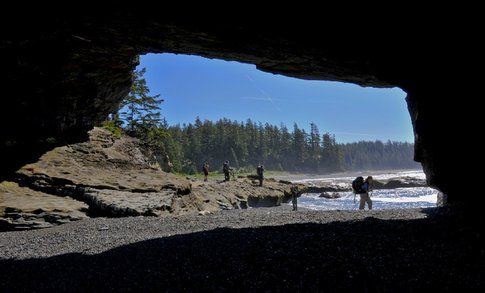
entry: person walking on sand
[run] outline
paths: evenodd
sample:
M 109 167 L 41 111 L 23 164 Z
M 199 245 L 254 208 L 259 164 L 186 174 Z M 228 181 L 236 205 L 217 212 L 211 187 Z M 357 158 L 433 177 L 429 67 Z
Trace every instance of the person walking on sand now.
M 372 184 L 373 180 L 372 176 L 368 176 L 365 180 L 361 188 L 363 192 L 359 194 L 360 196 L 360 202 L 359 209 L 363 211 L 365 207 L 365 203 L 367 203 L 369 211 L 370 210 L 372 210 L 372 201 L 370 198 L 369 193 L 372 189 Z
M 299 192 L 298 187 L 297 185 L 293 185 L 291 188 L 292 202 L 293 207 L 293 211 L 297 211 L 297 199 L 299 196 Z
M 226 160 L 223 165 L 223 169 L 224 177 L 225 177 L 224 181 L 229 181 L 230 179 L 230 169 L 229 162 L 230 161 Z
M 208 181 L 209 167 L 209 163 L 206 161 L 203 166 L 204 180 L 206 182 Z
M 263 186 L 264 174 L 264 166 L 261 164 L 260 163 L 257 167 L 257 173 L 259 182 L 259 186 L 261 187 Z

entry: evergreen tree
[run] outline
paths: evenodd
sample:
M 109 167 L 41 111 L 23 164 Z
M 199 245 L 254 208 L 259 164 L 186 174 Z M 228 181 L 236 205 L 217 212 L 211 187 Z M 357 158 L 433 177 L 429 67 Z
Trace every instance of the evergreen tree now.
M 163 100 L 159 99 L 160 95 L 151 95 L 144 76 L 146 70 L 144 67 L 142 70 L 136 70 L 133 74 L 133 82 L 130 93 L 128 95 L 122 102 L 121 106 L 122 112 L 120 112 L 120 117 L 126 123 L 126 128 L 131 135 L 139 137 L 145 135 L 148 130 L 156 126 L 160 121 L 159 105 Z
M 301 130 L 295 122 L 294 126 L 292 147 L 293 151 L 293 156 L 295 167 L 299 170 L 303 169 L 306 157 L 307 147 L 306 138 L 306 134 L 302 128 Z
M 310 131 L 310 141 L 311 155 L 311 159 L 314 164 L 314 170 L 317 171 L 320 169 L 321 152 L 320 139 L 320 135 L 319 130 L 316 124 L 312 122 L 310 125 L 311 130 Z

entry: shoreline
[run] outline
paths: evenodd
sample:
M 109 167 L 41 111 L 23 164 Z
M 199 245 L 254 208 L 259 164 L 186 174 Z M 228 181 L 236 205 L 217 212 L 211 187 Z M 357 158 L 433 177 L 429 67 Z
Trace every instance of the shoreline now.
M 267 175 L 277 180 L 282 180 L 295 181 L 307 179 L 309 180 L 322 179 L 338 178 L 351 177 L 363 176 L 363 174 L 368 175 L 374 176 L 382 174 L 390 174 L 402 172 L 415 172 L 413 171 L 423 172 L 423 169 L 399 169 L 397 170 L 373 170 L 351 171 L 319 174 L 309 173 L 301 173 L 283 172 L 283 174 L 271 174 Z
M 294 180 L 309 179 L 320 178 L 324 178 L 355 177 L 364 174 L 372 175 L 379 174 L 384 174 L 402 172 L 411 172 L 416 171 L 423 172 L 423 169 L 385 169 L 381 170 L 373 170 L 351 171 L 328 173 L 302 173 L 298 172 L 286 171 L 281 171 L 265 170 L 265 177 L 269 178 L 273 178 L 277 180 L 288 180 L 288 178 L 297 178 Z M 200 180 L 204 177 L 201 172 L 195 174 L 173 173 L 177 176 Z M 214 180 L 223 179 L 224 177 L 223 173 L 219 171 L 211 171 L 208 178 Z M 235 173 L 236 176 L 242 176 L 255 175 L 257 172 L 243 172 L 239 173 Z

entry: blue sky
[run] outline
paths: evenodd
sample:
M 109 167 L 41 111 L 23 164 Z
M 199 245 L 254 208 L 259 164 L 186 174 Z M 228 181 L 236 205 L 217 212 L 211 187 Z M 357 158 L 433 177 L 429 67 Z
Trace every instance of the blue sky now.
M 326 132 L 334 133 L 338 142 L 347 142 L 363 140 L 389 140 L 414 142 L 411 123 L 404 98 L 407 94 L 398 88 L 382 89 L 361 87 L 353 84 L 336 82 L 303 80 L 259 71 L 254 65 L 185 55 L 165 54 L 148 54 L 141 57 L 139 68 L 145 67 L 147 71 L 145 77 L 152 94 L 160 94 L 165 101 L 161 106 L 161 113 L 167 120 L 169 124 L 186 123 L 193 122 L 198 115 L 201 119 L 217 120 L 224 117 L 244 122 L 247 118 L 264 123 L 278 124 L 285 123 L 291 130 L 294 122 L 308 130 L 310 121 L 316 123 L 321 133 Z

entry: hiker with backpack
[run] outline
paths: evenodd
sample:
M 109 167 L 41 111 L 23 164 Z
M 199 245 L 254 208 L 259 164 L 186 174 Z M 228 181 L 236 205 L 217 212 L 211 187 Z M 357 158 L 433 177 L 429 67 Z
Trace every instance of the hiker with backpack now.
M 206 161 L 204 164 L 202 169 L 204 174 L 204 180 L 205 182 L 208 181 L 209 167 L 209 163 Z
M 260 163 L 257 167 L 257 173 L 259 182 L 259 186 L 261 187 L 263 186 L 264 174 L 264 166 L 261 164 Z
M 292 202 L 293 207 L 293 211 L 297 211 L 297 198 L 301 195 L 300 193 L 297 185 L 293 185 L 291 188 Z
M 355 201 L 355 195 L 358 194 L 360 195 L 360 200 L 359 209 L 363 211 L 365 207 L 365 203 L 367 203 L 369 210 L 372 210 L 372 200 L 370 199 L 369 192 L 371 191 L 373 179 L 372 176 L 368 176 L 364 181 L 363 177 L 359 176 L 352 182 L 352 186 L 354 193 L 354 203 Z
M 229 181 L 230 179 L 230 171 L 231 169 L 229 165 L 229 161 L 227 160 L 226 160 L 223 165 L 223 169 L 224 177 L 225 177 L 224 181 Z

